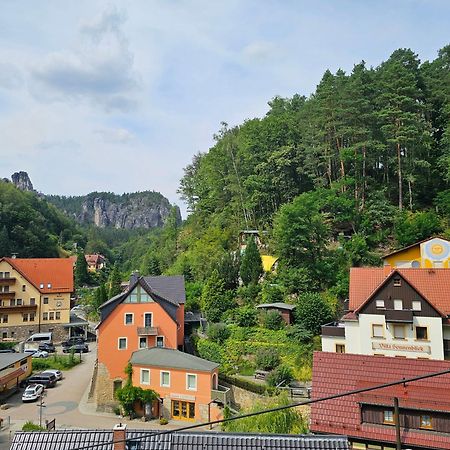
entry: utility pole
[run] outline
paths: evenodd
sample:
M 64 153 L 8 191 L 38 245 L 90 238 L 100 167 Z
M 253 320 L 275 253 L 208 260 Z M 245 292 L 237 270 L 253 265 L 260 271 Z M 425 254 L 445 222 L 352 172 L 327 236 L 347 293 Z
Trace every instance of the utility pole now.
M 400 427 L 399 403 L 398 397 L 394 397 L 394 420 L 396 432 L 396 450 L 401 450 L 402 446 L 401 442 Z
M 43 408 L 47 407 L 44 405 L 43 398 L 43 392 L 42 395 L 40 397 L 40 402 L 37 406 L 39 409 L 39 427 L 42 428 L 42 414 Z

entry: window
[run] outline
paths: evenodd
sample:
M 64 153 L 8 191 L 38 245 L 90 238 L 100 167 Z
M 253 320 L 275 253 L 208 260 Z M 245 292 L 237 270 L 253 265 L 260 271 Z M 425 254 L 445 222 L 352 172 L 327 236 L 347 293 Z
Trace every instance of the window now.
M 3 314 L 2 319 L 2 323 L 8 323 L 8 314 Z
M 56 320 L 60 320 L 61 319 L 61 315 L 60 312 L 56 312 L 55 314 L 55 318 Z
M 393 283 L 394 286 L 396 287 L 400 287 L 401 285 L 401 279 L 397 277 L 398 278 L 394 278 Z
M 197 390 L 197 375 L 193 374 L 187 374 L 186 383 L 186 389 L 189 390 Z
M 345 345 L 343 344 L 336 344 L 336 353 L 345 353 Z
M 401 299 L 394 299 L 394 310 L 403 310 L 403 303 Z
M 412 301 L 412 309 L 415 311 L 421 311 L 421 301 L 419 300 L 415 300 L 417 301 Z
M 443 262 L 444 261 L 434 261 L 433 263 L 433 267 L 436 268 L 442 268 L 444 267 Z
M 420 428 L 432 429 L 432 420 L 430 415 L 424 415 L 420 416 Z
M 23 302 L 22 303 L 22 299 L 18 298 L 17 301 L 17 306 L 22 306 Z
M 10 302 L 10 306 L 15 306 L 16 302 L 16 300 L 15 299 L 11 299 Z
M 22 292 L 25 292 L 26 290 L 26 285 L 22 285 Z
M 148 369 L 140 369 L 140 383 L 143 384 L 149 385 L 150 383 L 150 370 Z
M 147 348 L 147 338 L 145 337 L 139 337 L 139 347 L 140 349 Z
M 30 322 L 34 322 L 35 320 L 35 313 L 30 313 L 29 316 L 29 320 Z
M 125 325 L 132 325 L 133 323 L 133 313 L 125 313 L 125 319 L 124 321 Z
M 387 424 L 394 424 L 394 414 L 393 410 L 384 410 L 384 415 L 383 422 Z
M 160 348 L 164 347 L 164 336 L 157 336 L 156 339 L 156 347 L 160 347 Z
M 22 315 L 23 317 L 23 322 L 27 322 L 28 320 L 28 314 L 24 314 Z
M 4 278 L 4 273 L 2 272 L 0 272 L 0 278 Z
M 44 288 L 44 284 L 42 282 L 40 285 L 40 289 L 43 289 Z
M 121 350 L 125 350 L 127 347 L 127 338 L 125 337 L 119 337 L 118 340 L 118 349 Z
M 43 300 L 43 304 L 48 304 L 49 302 L 49 298 L 48 297 L 44 297 Z
M 49 320 L 54 320 L 54 312 L 50 312 L 49 315 Z
M 52 287 L 51 283 L 48 283 L 47 286 L 48 289 L 51 289 Z
M 419 340 L 428 340 L 428 332 L 427 327 L 421 327 L 417 326 L 416 329 L 416 339 Z
M 152 325 L 152 313 L 144 313 L 144 327 L 151 327 Z
M 6 339 L 8 337 L 7 332 L 2 332 L 2 339 Z
M 150 295 L 139 285 L 128 295 L 128 296 L 124 301 L 124 303 L 148 303 L 153 302 L 153 301 Z
M 161 387 L 170 387 L 170 372 L 166 371 L 161 371 L 160 374 L 160 383 Z
M 394 325 L 393 328 L 393 334 L 394 338 L 399 339 L 405 339 L 405 327 L 402 325 Z
M 113 393 L 115 394 L 118 389 L 122 388 L 122 380 L 116 380 L 114 381 L 113 382 Z
M 9 291 L 9 286 L 4 286 L 3 288 L 3 292 L 8 293 Z
M 30 298 L 30 305 L 33 306 L 36 304 L 35 298 Z
M 48 320 L 48 314 L 49 313 L 45 312 L 43 314 L 43 320 Z
M 377 309 L 381 309 L 385 308 L 385 305 L 384 300 L 380 299 L 379 299 L 377 300 L 376 301 L 376 307 Z
M 10 272 L 5 272 L 4 274 L 4 278 L 10 278 Z
M 384 334 L 383 325 L 377 324 L 372 324 L 372 337 L 381 338 L 385 337 L 384 336 Z

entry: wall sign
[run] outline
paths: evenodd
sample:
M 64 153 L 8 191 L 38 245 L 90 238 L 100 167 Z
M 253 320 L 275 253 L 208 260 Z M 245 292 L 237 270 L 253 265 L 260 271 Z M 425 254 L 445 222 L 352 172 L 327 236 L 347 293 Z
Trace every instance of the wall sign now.
M 431 353 L 431 347 L 428 345 L 406 344 L 402 344 L 378 342 L 372 342 L 372 349 L 377 350 L 399 351 L 408 352 Z

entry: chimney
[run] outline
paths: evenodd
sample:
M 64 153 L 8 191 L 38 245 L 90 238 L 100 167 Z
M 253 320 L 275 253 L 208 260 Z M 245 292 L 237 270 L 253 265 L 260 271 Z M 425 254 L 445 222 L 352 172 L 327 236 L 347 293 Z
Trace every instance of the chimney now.
M 138 270 L 134 270 L 136 271 L 133 271 L 130 277 L 129 286 L 131 286 L 135 284 L 138 280 L 140 275 Z
M 120 424 L 116 424 L 113 428 L 113 450 L 125 450 L 126 448 L 126 428 L 127 428 L 126 424 L 118 423 Z

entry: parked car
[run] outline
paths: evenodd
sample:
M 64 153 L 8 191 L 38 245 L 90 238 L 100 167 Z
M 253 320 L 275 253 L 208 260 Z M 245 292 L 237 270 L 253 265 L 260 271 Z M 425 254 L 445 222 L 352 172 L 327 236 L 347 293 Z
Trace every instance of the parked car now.
M 38 350 L 43 351 L 45 351 L 49 353 L 55 353 L 56 351 L 56 349 L 53 343 L 43 343 L 39 344 Z
M 85 343 L 79 343 L 72 345 L 63 347 L 63 352 L 66 353 L 71 353 L 72 351 L 75 353 L 85 353 L 89 352 L 89 348 L 87 344 Z
M 77 344 L 83 344 L 85 343 L 85 339 L 81 336 L 76 336 L 78 337 L 72 337 L 70 338 L 66 341 L 62 342 L 62 347 L 70 347 Z
M 54 374 L 58 382 L 60 380 L 63 378 L 63 375 L 61 371 L 60 370 L 52 369 L 48 369 L 44 371 L 43 370 L 42 374 Z
M 22 396 L 22 401 L 24 402 L 35 401 L 39 399 L 43 393 L 44 391 L 44 385 L 40 384 L 31 384 L 26 387 L 26 388 Z
M 25 349 L 24 352 L 32 355 L 32 358 L 47 358 L 49 354 L 47 351 L 45 351 L 34 349 Z
M 15 353 L 16 351 L 15 349 L 11 348 L 9 349 L 0 349 L 0 353 Z
M 46 388 L 54 387 L 56 385 L 57 381 L 56 377 L 54 374 L 48 373 L 47 374 L 39 373 L 40 374 L 35 374 L 24 380 L 23 385 L 27 386 L 31 384 L 42 384 Z

